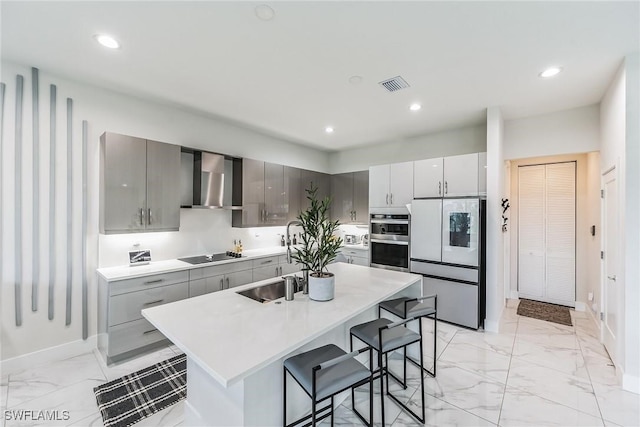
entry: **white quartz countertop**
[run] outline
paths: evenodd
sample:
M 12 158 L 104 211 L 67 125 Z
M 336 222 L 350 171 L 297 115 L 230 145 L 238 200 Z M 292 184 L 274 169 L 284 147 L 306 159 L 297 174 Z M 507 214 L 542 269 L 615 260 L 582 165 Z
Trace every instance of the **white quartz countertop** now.
M 343 250 L 347 250 L 352 249 L 362 251 L 367 251 L 369 250 L 369 246 L 365 246 L 362 244 L 345 244 L 340 248 Z
M 328 269 L 336 275 L 335 297 L 332 301 L 322 302 L 313 301 L 301 293 L 296 293 L 293 301 L 278 300 L 263 304 L 236 293 L 237 291 L 273 282 L 279 279 L 271 279 L 143 310 L 142 315 L 223 386 L 227 387 L 239 381 L 314 339 L 408 287 L 422 280 L 420 275 L 398 272 L 343 263 L 334 263 Z
M 102 268 L 97 269 L 97 273 L 103 278 L 108 281 L 114 281 L 170 272 L 175 271 L 187 270 L 238 262 L 261 258 L 286 254 L 286 247 L 271 247 L 267 248 L 246 250 L 242 252 L 242 258 L 239 258 L 194 265 L 176 259 L 151 262 L 149 264 L 137 266 L 131 266 L 127 265 Z M 292 246 L 292 250 L 295 254 L 295 246 Z

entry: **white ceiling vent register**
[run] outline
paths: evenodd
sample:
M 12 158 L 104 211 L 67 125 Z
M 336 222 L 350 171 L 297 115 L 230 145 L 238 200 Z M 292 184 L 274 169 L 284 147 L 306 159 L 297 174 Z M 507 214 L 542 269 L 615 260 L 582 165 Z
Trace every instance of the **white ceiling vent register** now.
M 401 76 L 397 76 L 380 82 L 378 83 L 385 88 L 388 92 L 393 92 L 409 87 L 409 85 Z

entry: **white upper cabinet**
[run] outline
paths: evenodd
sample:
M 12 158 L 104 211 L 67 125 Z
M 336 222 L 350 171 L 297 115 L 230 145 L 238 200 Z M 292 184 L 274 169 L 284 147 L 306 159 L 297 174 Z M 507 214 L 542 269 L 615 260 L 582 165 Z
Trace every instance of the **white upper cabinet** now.
M 411 203 L 413 196 L 413 162 L 406 162 L 397 164 L 374 166 L 370 167 L 369 174 L 369 206 L 374 208 L 395 207 L 405 207 L 406 204 Z
M 418 198 L 439 197 L 443 197 L 443 168 L 444 160 L 441 156 L 440 158 L 422 160 L 414 162 L 414 197 Z
M 464 155 L 454 156 L 444 158 L 444 197 L 474 196 L 478 194 L 478 153 L 473 153 Z
M 390 197 L 389 206 L 394 207 L 404 207 L 413 200 L 413 179 L 414 167 L 413 162 L 390 164 Z
M 414 198 L 477 196 L 479 189 L 479 162 L 480 157 L 478 153 L 414 161 Z M 486 195 L 486 176 L 483 176 L 483 187 Z M 484 155 L 483 161 L 486 161 L 486 153 L 480 153 Z
M 486 196 L 487 192 L 487 153 L 483 152 L 478 154 L 478 194 L 481 196 Z
M 369 170 L 369 207 L 388 207 L 389 187 L 390 183 L 389 179 L 390 173 L 390 165 L 382 165 L 378 166 L 371 166 Z

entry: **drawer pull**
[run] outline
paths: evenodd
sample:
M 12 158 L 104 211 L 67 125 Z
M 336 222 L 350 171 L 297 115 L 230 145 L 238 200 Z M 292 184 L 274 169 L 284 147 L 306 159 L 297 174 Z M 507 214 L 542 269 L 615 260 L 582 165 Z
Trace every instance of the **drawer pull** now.
M 147 306 L 163 302 L 165 300 L 163 299 L 159 299 L 161 300 L 150 301 L 152 302 L 147 302 L 142 305 Z
M 160 283 L 164 281 L 164 279 L 156 279 L 158 280 L 147 281 L 143 283 L 146 285 L 158 283 Z
M 268 264 L 274 261 L 271 259 L 270 260 L 264 261 L 261 262 L 261 265 Z
M 156 329 L 151 329 L 153 330 L 150 330 L 143 332 L 143 335 L 145 335 L 156 332 L 160 332 Z

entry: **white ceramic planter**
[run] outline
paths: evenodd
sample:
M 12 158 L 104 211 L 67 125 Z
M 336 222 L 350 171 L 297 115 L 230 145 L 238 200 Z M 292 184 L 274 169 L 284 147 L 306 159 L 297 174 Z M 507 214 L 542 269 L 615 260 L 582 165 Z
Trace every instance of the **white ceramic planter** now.
M 332 273 L 330 277 L 324 277 L 320 278 L 309 275 L 309 298 L 316 301 L 328 301 L 333 299 L 335 294 L 335 278 Z

